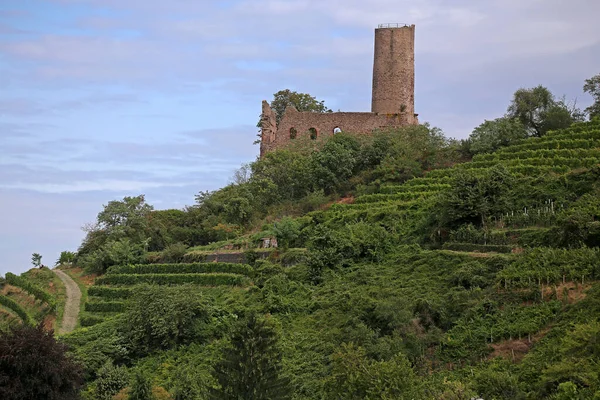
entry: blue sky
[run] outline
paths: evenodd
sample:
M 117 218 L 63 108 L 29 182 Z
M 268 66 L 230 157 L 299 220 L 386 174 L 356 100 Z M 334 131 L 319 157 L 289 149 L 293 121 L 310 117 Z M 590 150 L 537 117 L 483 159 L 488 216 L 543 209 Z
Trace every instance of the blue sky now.
M 451 137 L 464 138 L 483 120 L 502 116 L 515 89 L 542 84 L 584 107 L 592 100 L 581 91 L 584 80 L 600 72 L 600 2 L 593 0 L 453 0 L 239 0 L 235 1 L 189 0 L 3 0 L 0 4 L 0 274 L 28 270 L 31 252 L 41 252 L 44 263 L 52 265 L 62 250 L 76 250 L 83 236 L 82 225 L 93 221 L 104 203 L 128 195 L 143 194 L 157 208 L 179 208 L 193 203 L 196 192 L 215 189 L 225 185 L 237 167 L 256 158 L 259 149 L 253 143 L 262 100 L 285 88 L 311 93 L 335 110 L 370 111 L 374 28 L 381 22 L 416 23 L 416 109 L 421 119 L 441 128 Z

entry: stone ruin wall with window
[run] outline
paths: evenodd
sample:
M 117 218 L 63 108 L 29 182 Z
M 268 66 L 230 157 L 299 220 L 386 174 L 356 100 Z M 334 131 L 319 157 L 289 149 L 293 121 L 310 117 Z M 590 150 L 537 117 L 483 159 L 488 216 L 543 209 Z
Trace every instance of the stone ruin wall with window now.
M 278 126 L 274 112 L 267 101 L 263 101 L 262 106 L 260 156 L 264 156 L 267 152 L 285 147 L 292 141 L 305 136 L 315 139 L 334 135 L 334 128 L 339 128 L 342 132 L 356 134 L 369 134 L 377 130 L 418 124 L 417 114 L 414 114 L 414 25 L 392 24 L 383 24 L 375 32 L 372 108 L 371 112 L 341 112 L 327 113 L 299 112 L 293 107 L 288 107 Z

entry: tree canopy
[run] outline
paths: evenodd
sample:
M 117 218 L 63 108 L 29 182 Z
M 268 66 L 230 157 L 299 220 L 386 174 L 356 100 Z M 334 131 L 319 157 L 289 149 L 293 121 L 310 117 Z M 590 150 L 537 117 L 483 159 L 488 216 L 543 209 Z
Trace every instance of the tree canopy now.
M 583 88 L 584 92 L 588 93 L 594 98 L 594 103 L 590 106 L 585 109 L 585 112 L 589 115 L 590 119 L 596 117 L 600 117 L 600 73 L 586 80 Z
M 66 400 L 79 398 L 79 390 L 83 382 L 82 367 L 66 354 L 67 347 L 63 344 L 56 341 L 51 330 L 47 332 L 41 324 L 36 327 L 25 325 L 11 328 L 8 332 L 0 333 L 0 398 L 7 400 L 26 400 L 33 399 Z
M 551 130 L 561 129 L 569 127 L 574 122 L 581 121 L 583 116 L 580 110 L 575 107 L 569 107 L 565 100 L 557 100 L 550 90 L 541 85 L 527 89 L 523 88 L 519 89 L 514 93 L 512 101 L 507 110 L 507 117 L 520 121 L 530 133 L 531 136 L 541 137 Z

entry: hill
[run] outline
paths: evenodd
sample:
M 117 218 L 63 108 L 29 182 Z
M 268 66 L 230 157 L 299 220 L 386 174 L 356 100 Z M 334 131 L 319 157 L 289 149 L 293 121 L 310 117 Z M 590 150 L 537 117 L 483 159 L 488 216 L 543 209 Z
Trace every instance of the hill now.
M 600 119 L 518 140 L 493 152 L 470 156 L 459 143 L 445 139 L 440 132 L 425 125 L 360 137 L 340 134 L 326 140 L 297 142 L 294 149 L 274 151 L 237 173 L 236 182 L 216 192 L 198 194 L 197 204 L 184 210 L 154 211 L 141 195 L 106 204 L 81 247 L 75 262 L 99 277 L 88 287 L 79 330 L 61 337 L 84 366 L 87 380 L 86 398 L 108 398 L 130 385 L 125 375 L 145 374 L 162 398 L 205 399 L 221 382 L 213 371 L 234 341 L 236 329 L 249 315 L 258 315 L 278 337 L 273 364 L 281 357 L 279 374 L 288 382 L 292 399 L 403 399 L 468 399 L 478 396 L 486 399 L 593 398 L 600 395 L 600 378 L 597 373 L 600 302 Z M 277 239 L 278 247 L 264 249 L 265 239 Z

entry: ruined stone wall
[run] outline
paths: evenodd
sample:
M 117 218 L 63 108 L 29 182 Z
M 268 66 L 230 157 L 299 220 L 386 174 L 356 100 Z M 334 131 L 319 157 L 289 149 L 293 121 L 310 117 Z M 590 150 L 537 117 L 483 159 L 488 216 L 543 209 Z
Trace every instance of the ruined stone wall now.
M 262 130 L 261 156 L 267 152 L 287 146 L 294 140 L 304 137 L 319 138 L 333 135 L 336 126 L 343 132 L 357 134 L 368 134 L 376 130 L 415 124 L 419 124 L 415 114 L 400 113 L 396 114 L 379 114 L 368 112 L 343 112 L 327 113 L 299 112 L 293 107 L 288 107 L 277 129 Z M 263 113 L 270 112 L 263 108 Z
M 415 78 L 414 55 L 414 45 L 415 25 L 408 26 L 379 28 L 375 30 L 375 40 L 372 97 L 372 112 L 386 114 L 405 112 L 411 116 L 414 112 L 414 86 Z

